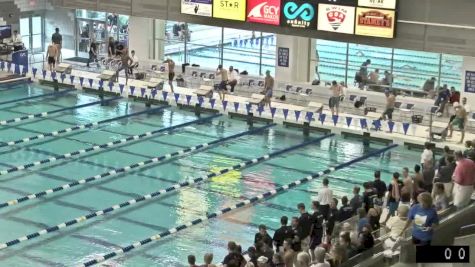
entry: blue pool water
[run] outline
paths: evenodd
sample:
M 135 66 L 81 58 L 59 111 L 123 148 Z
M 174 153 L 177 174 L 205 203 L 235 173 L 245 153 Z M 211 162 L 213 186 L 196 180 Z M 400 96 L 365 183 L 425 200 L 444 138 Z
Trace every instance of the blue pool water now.
M 361 141 L 335 136 L 239 170 L 229 172 L 203 183 L 178 189 L 171 193 L 145 201 L 40 237 L 0 250 L 0 266 L 71 266 L 187 222 L 269 190 L 385 147 L 377 142 L 364 145 Z M 9 207 L 0 209 L 0 243 L 6 242 L 40 230 L 140 196 L 167 188 L 177 183 L 218 171 L 257 157 L 299 144 L 321 135 L 314 134 L 306 138 L 297 130 L 276 126 L 255 134 L 246 135 L 157 163 L 137 168 L 124 174 L 106 176 L 100 180 L 81 185 Z M 0 176 L 0 203 L 120 168 L 152 158 L 249 130 L 247 123 L 222 116 L 204 123 L 196 124 L 112 147 Z M 296 216 L 296 203 L 303 202 L 309 204 L 322 185 L 318 179 L 253 205 L 242 208 L 213 220 L 190 228 L 108 261 L 111 266 L 185 266 L 187 254 L 196 254 L 199 260 L 205 252 L 213 252 L 219 262 L 226 253 L 226 241 L 235 240 L 245 248 L 252 244 L 258 224 L 266 224 L 271 230 L 278 227 L 280 215 Z M 92 128 L 16 145 L 0 148 L 0 171 L 128 137 L 197 119 L 193 113 L 169 107 L 158 113 L 134 116 Z M 122 100 L 109 106 L 96 105 L 62 112 L 48 117 L 5 125 L 0 128 L 0 141 L 5 142 L 145 110 L 143 104 Z M 396 147 L 385 154 L 352 165 L 329 176 L 331 186 L 338 197 L 351 194 L 352 187 L 372 178 L 373 170 L 382 170 L 384 180 L 389 181 L 391 173 L 406 166 L 411 167 L 417 161 L 419 153 Z M 14 104 L 0 105 L 0 120 L 97 101 L 96 96 L 79 93 L 72 93 L 57 97 L 47 97 Z M 53 92 L 40 86 L 22 84 L 11 90 L 0 92 L 1 100 L 9 100 Z M 256 123 L 254 127 L 265 126 Z

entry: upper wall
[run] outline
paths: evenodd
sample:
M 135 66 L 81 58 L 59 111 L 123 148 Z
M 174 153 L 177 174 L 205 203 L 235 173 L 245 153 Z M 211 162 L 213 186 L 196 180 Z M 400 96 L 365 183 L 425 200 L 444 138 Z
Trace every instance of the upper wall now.
M 181 0 L 52 0 L 52 4 L 69 8 L 80 8 L 113 12 L 141 17 L 148 17 L 166 20 L 181 21 L 200 24 L 246 29 L 283 34 L 373 45 L 460 55 L 475 56 L 475 50 L 473 46 L 475 42 L 475 20 L 471 14 L 475 8 L 475 0 L 399 0 L 399 13 L 396 38 L 392 39 L 375 38 L 323 32 L 311 30 L 301 30 L 217 19 L 180 14 Z

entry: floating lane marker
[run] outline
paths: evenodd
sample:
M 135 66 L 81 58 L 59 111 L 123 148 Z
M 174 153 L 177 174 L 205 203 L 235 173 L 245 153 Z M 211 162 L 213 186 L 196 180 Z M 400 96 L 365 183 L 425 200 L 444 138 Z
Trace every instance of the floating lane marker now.
M 107 214 L 116 210 L 136 204 L 162 195 L 191 185 L 199 182 L 203 182 L 213 177 L 235 170 L 244 168 L 269 159 L 288 152 L 294 150 L 301 148 L 308 145 L 313 144 L 334 135 L 328 135 L 319 138 L 280 150 L 267 155 L 259 157 L 257 162 L 253 160 L 247 161 L 245 166 L 238 164 L 226 169 L 222 170 L 219 174 L 215 173 L 210 173 L 207 175 L 193 180 L 175 184 L 167 188 L 133 199 L 112 206 L 86 215 L 80 216 L 74 219 L 62 223 L 24 236 L 7 242 L 0 245 L 0 250 L 20 243 L 29 240 L 39 237 L 43 233 L 49 233 L 57 231 L 62 228 L 71 226 L 83 222 L 87 220 Z
M 70 110 L 78 109 L 103 103 L 105 103 L 122 98 L 120 97 L 115 97 L 101 101 L 97 101 L 89 103 L 73 106 L 59 109 L 47 112 L 45 112 L 34 114 L 24 115 L 26 116 L 6 120 L 0 121 L 0 125 L 5 125 L 22 121 L 29 120 L 37 118 L 42 118 L 47 117 L 52 114 L 58 113 Z
M 148 113 L 156 112 L 164 109 L 169 106 L 163 106 L 138 112 L 129 114 L 108 119 L 104 120 L 76 126 L 60 130 L 54 131 L 50 133 L 43 133 L 36 136 L 29 137 L 13 141 L 8 141 L 0 144 L 0 147 L 12 146 L 17 144 L 30 142 L 36 140 L 43 139 L 49 137 L 56 136 L 60 134 L 67 133 L 84 129 L 91 128 L 114 121 L 123 119 Z
M 179 156 L 181 152 L 187 153 L 192 151 L 190 147 L 182 150 L 171 153 L 170 156 L 171 157 L 163 156 L 153 158 L 127 166 L 83 179 L 67 184 L 26 196 L 13 200 L 8 201 L 0 204 L 0 209 L 10 206 L 16 205 L 23 202 L 40 197 L 52 194 L 56 192 L 63 191 L 79 185 L 89 183 L 107 177 L 113 176 L 119 174 L 128 172 L 134 169 L 140 168 L 144 166 L 167 160 L 172 157 Z M 207 143 L 195 146 L 196 150 L 200 149 L 205 148 L 211 145 L 215 145 L 224 142 L 250 134 L 259 132 L 268 128 L 275 126 L 275 124 L 270 124 L 265 126 L 248 130 L 250 131 L 243 132 Z M 216 176 L 214 172 L 211 177 Z
M 323 176 L 319 173 L 298 180 L 284 186 L 281 186 L 271 191 L 261 194 L 218 211 L 196 219 L 163 232 L 133 243 L 129 245 L 113 251 L 107 254 L 96 256 L 94 259 L 78 265 L 82 267 L 95 265 L 104 261 L 129 252 L 139 247 L 158 240 L 184 230 L 192 226 L 200 224 L 214 218 L 217 218 L 222 215 L 251 204 L 254 204 L 264 199 L 268 199 L 273 197 L 280 193 L 284 192 L 299 185 Z M 324 176 L 330 173 L 347 167 L 353 164 L 378 155 L 398 146 L 394 144 L 370 153 L 339 165 L 333 168 L 329 168 L 322 172 Z M 22 241 L 14 240 L 9 242 L 17 243 Z M 0 247 L 4 247 L 9 245 L 3 244 Z
M 66 153 L 62 155 L 56 157 L 52 157 L 45 159 L 22 165 L 3 170 L 0 171 L 0 176 L 15 172 L 50 163 L 55 161 L 62 160 L 75 156 L 85 154 L 93 151 L 97 151 L 107 149 L 117 145 L 124 144 L 133 141 L 135 141 L 161 133 L 169 131 L 188 126 L 196 123 L 200 123 L 206 121 L 211 120 L 217 117 L 221 116 L 221 114 L 218 114 L 207 117 L 176 125 L 137 135 L 131 136 L 130 137 L 99 145 L 92 146 L 88 148 Z
M 0 105 L 8 104 L 13 103 L 24 101 L 26 101 L 38 98 L 53 96 L 60 96 L 76 90 L 77 89 L 68 89 L 58 92 L 43 94 L 33 96 L 17 99 L 1 102 L 0 101 Z

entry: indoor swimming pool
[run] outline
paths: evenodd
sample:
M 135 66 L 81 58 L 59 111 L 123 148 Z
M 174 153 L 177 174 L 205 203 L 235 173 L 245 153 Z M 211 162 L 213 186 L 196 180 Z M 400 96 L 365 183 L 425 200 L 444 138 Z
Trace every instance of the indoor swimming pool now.
M 143 103 L 117 99 L 102 107 L 97 96 L 70 91 L 57 95 L 50 89 L 34 84 L 0 85 L 0 121 L 5 121 L 0 129 L 0 266 L 78 266 L 97 257 L 184 224 L 189 224 L 188 228 L 107 261 L 103 266 L 186 266 L 187 255 L 195 254 L 200 262 L 205 253 L 212 252 L 216 261 L 221 261 L 227 253 L 226 245 L 231 239 L 247 249 L 252 243 L 259 224 L 267 225 L 271 234 L 278 228 L 281 215 L 297 216 L 296 205 L 301 202 L 309 205 L 321 187 L 321 178 L 280 193 L 273 197 L 195 225 L 187 223 L 247 199 L 384 148 L 389 145 L 375 142 L 367 143 L 360 140 L 313 133 L 306 137 L 300 131 L 278 125 L 255 123 L 251 129 L 246 122 L 214 114 L 202 113 L 199 118 L 192 112 L 168 106 L 153 106 L 147 109 Z M 350 165 L 329 175 L 330 185 L 337 197 L 350 196 L 353 187 L 373 178 L 373 171 L 381 169 L 384 181 L 389 182 L 393 171 L 401 171 L 402 167 L 411 167 L 419 161 L 420 152 L 397 147 L 382 154 Z M 180 182 L 209 177 L 199 184 L 176 186 Z M 220 170 L 233 168 L 223 175 L 219 175 Z

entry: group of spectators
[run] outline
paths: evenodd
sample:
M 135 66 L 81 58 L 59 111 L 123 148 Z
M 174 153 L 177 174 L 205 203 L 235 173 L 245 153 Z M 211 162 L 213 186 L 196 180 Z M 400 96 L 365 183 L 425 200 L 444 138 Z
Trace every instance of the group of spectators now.
M 412 174 L 406 166 L 401 173 L 393 172 L 391 181 L 388 185 L 382 180 L 380 171 L 375 171 L 373 180 L 363 183 L 363 193 L 359 186 L 354 186 L 352 198 L 345 196 L 341 198 L 341 204 L 338 209 L 339 200 L 334 197 L 327 178 L 322 179 L 323 186 L 315 200 L 311 204 L 311 213 L 307 210 L 304 203 L 298 203 L 296 211 L 297 215 L 291 218 L 284 216 L 280 218 L 281 225 L 271 237 L 265 225 L 259 225 L 259 232 L 255 234 L 254 244 L 243 253 L 242 247 L 231 240 L 228 244 L 228 254 L 221 262 L 226 267 L 322 267 L 339 266 L 352 257 L 374 247 L 376 230 L 384 228 L 389 234 L 383 245 L 386 249 L 394 250 L 398 243 L 405 235 L 406 230 L 412 226 L 412 243 L 417 246 L 426 246 L 431 245 L 434 227 L 439 223 L 439 214 L 448 208 L 451 201 L 456 208 L 461 209 L 469 204 L 475 185 L 475 143 L 467 142 L 467 150 L 453 152 L 446 146 L 442 156 L 436 160 L 431 143 L 427 143 L 421 155 L 420 164 L 415 165 Z M 213 267 L 213 254 L 206 254 L 204 258 L 205 264 L 200 266 Z M 195 256 L 189 255 L 188 262 L 190 267 L 197 267 Z M 387 207 L 387 217 L 381 218 L 383 207 Z M 247 253 L 247 259 L 243 256 Z
M 355 75 L 355 81 L 360 89 L 362 89 L 366 86 L 369 86 L 371 89 L 376 90 L 385 86 L 392 86 L 394 78 L 391 72 L 387 71 L 388 70 L 384 71 L 384 76 L 380 77 L 380 70 L 376 68 L 371 72 L 369 72 L 369 66 L 371 65 L 371 61 L 372 60 L 368 59 L 364 62 L 363 62 L 359 70 Z

